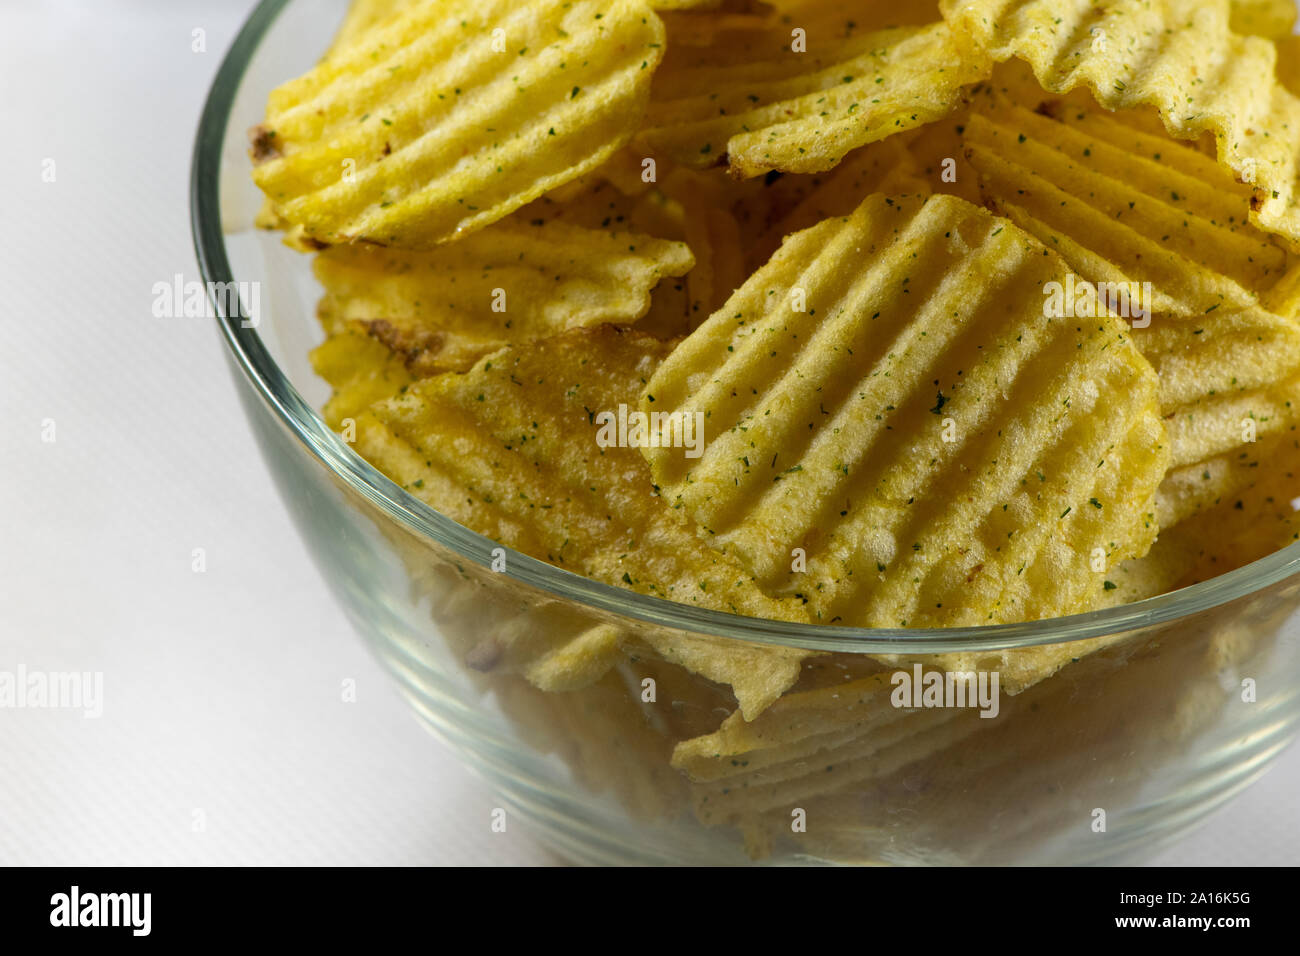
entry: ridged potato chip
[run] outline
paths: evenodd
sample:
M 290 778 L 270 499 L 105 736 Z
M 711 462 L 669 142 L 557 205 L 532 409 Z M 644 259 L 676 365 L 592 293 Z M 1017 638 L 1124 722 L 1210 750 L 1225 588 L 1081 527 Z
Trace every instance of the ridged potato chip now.
M 366 34 L 376 27 L 394 18 L 397 14 L 410 8 L 415 0 L 352 0 L 326 57 L 334 56 L 354 45 Z
M 766 589 L 806 597 L 817 620 L 865 626 L 943 626 L 1031 619 L 1069 613 L 1081 606 L 1098 574 L 1118 561 L 1145 553 L 1155 536 L 1154 495 L 1170 457 L 1156 399 L 1157 379 L 1114 317 L 1066 319 L 1044 316 L 1047 291 L 1071 275 L 1061 260 L 1015 226 L 957 198 L 937 195 L 930 198 L 870 196 L 851 217 L 827 221 L 788 238 L 777 255 L 664 361 L 646 389 L 641 408 L 669 423 L 688 415 L 704 416 L 708 441 L 695 459 L 663 440 L 643 449 L 665 498 L 688 515 L 712 545 L 740 560 Z
M 1286 253 L 1246 221 L 1246 189 L 1210 159 L 1165 137 L 1147 135 L 1090 110 L 1066 104 L 1044 104 L 1034 111 L 1000 101 L 969 118 L 964 138 L 969 163 L 978 173 L 985 202 L 1060 254 L 1090 286 L 1078 285 L 1076 297 L 1092 295 L 1132 323 L 1132 340 L 1159 376 L 1161 406 L 1170 438 L 1172 475 L 1161 492 L 1157 515 L 1163 529 L 1192 513 L 1203 496 L 1229 494 L 1238 469 L 1229 467 L 1241 450 L 1271 433 L 1292 429 L 1300 418 L 1300 325 L 1261 306 L 1286 271 Z
M 345 329 L 330 336 L 311 352 L 311 361 L 314 369 L 333 389 L 333 395 L 321 411 L 326 422 L 334 430 L 341 430 L 346 419 L 354 419 L 375 403 L 392 397 L 416 379 L 406 367 L 402 356 L 395 354 L 381 342 L 356 329 Z
M 910 710 L 893 707 L 891 675 L 886 673 L 850 684 L 811 692 L 787 694 L 753 722 L 731 715 L 717 732 L 681 742 L 673 750 L 672 764 L 692 778 L 692 800 L 697 816 L 706 824 L 741 823 L 745 816 L 775 808 L 801 805 L 806 800 L 878 779 L 955 744 L 989 725 L 976 712 L 954 708 Z
M 708 609 L 789 621 L 808 620 L 799 599 L 766 597 L 734 560 L 709 548 L 686 522 L 655 493 L 648 466 L 637 448 L 617 444 L 616 428 L 603 424 L 603 412 L 617 419 L 635 410 L 638 393 L 671 346 L 635 331 L 604 326 L 567 333 L 486 357 L 465 374 L 446 374 L 420 381 L 357 418 L 355 449 L 397 483 L 444 514 L 510 548 L 605 583 Z M 753 717 L 796 681 L 803 651 L 728 641 L 725 653 L 714 656 L 707 641 L 669 632 L 644 637 L 669 659 L 688 660 L 683 644 L 709 663 L 709 675 L 733 686 L 744 713 Z
M 575 327 L 634 322 L 649 310 L 651 290 L 663 277 L 684 275 L 694 262 L 687 245 L 625 231 L 590 229 L 560 221 L 523 222 L 513 218 L 429 251 L 408 251 L 359 245 L 332 247 L 317 256 L 314 272 L 326 291 L 318 312 L 328 332 L 361 328 L 403 357 L 412 374 L 422 377 L 450 370 L 465 371 L 479 358 L 505 345 L 528 342 Z
M 908 712 L 890 705 L 891 674 L 884 671 L 862 678 L 808 691 L 791 691 L 754 721 L 746 721 L 736 713 L 727 718 L 716 731 L 677 744 L 672 764 L 698 782 L 711 782 L 763 771 L 789 761 L 804 760 L 870 734 L 883 746 L 886 729 L 907 719 Z
M 266 121 L 253 132 L 254 178 L 284 219 L 318 244 L 364 242 L 408 248 L 427 247 L 485 226 L 549 190 L 597 168 L 630 139 L 646 107 L 651 75 L 663 51 L 663 26 L 644 0 L 540 0 L 524 5 L 509 0 L 414 0 L 397 18 L 365 33 L 352 45 L 271 94 Z
M 1181 588 L 1236 569 L 1300 540 L 1300 429 L 1293 428 L 1266 443 L 1261 441 L 1259 466 L 1249 470 L 1250 482 L 1237 482 L 1229 494 L 1162 534 L 1150 553 L 1142 561 L 1154 559 L 1163 563 L 1171 579 L 1163 590 Z
M 1043 88 L 1055 94 L 1086 86 L 1101 105 L 1112 110 L 1155 106 L 1170 134 L 1184 139 L 1213 133 L 1218 145 L 1218 159 L 1252 187 L 1251 217 L 1258 225 L 1300 247 L 1300 194 L 1296 191 L 1297 165 L 1300 160 L 1300 101 L 1275 80 L 1276 49 L 1267 38 L 1234 34 L 1229 28 L 1229 4 L 1224 0 L 1113 0 L 941 0 L 942 12 L 955 31 L 971 37 L 999 61 L 1015 56 L 1028 61 Z
M 992 63 L 972 45 L 942 23 L 865 32 L 842 26 L 853 17 L 843 16 L 834 33 L 810 22 L 803 40 L 783 26 L 752 45 L 755 53 L 741 65 L 729 63 L 724 52 L 702 47 L 693 62 L 668 62 L 656 77 L 646 127 L 637 140 L 652 151 L 682 164 L 703 168 L 725 162 L 736 176 L 750 178 L 773 170 L 808 173 L 828 170 L 855 148 L 943 117 L 956 107 L 963 87 L 987 76 Z
M 1259 305 L 1260 295 L 1279 281 L 1286 269 L 1286 252 L 1246 221 L 1250 191 L 1210 159 L 1165 137 L 1146 136 L 1095 111 L 1064 104 L 1044 104 L 1035 110 L 999 102 L 971 116 L 963 136 L 969 159 L 980 175 L 982 196 L 1002 214 L 1008 215 L 1066 257 L 1074 269 L 1093 281 L 1151 282 L 1153 299 L 1143 305 L 1165 315 L 1196 316 Z

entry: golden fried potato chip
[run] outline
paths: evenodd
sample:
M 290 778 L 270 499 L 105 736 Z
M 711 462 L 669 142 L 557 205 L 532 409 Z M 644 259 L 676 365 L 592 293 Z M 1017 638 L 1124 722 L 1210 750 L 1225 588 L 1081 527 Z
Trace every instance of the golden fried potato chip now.
M 715 638 L 666 630 L 638 631 L 635 641 L 660 658 L 716 683 L 730 686 L 742 709 L 736 713 L 754 719 L 798 681 L 803 655 L 793 653 L 791 648 L 744 643 L 731 638 Z
M 1158 313 L 1195 317 L 1259 304 L 1259 296 L 1280 280 L 1286 267 L 1286 252 L 1247 222 L 1249 190 L 1213 161 L 1164 137 L 1146 136 L 1095 111 L 1064 104 L 1044 104 L 1036 110 L 995 102 L 990 110 L 971 115 L 964 137 L 968 158 L 980 175 L 981 193 L 986 202 L 1061 253 L 1075 270 L 1090 280 L 1150 283 L 1151 300 L 1139 304 Z
M 1155 107 L 1171 135 L 1191 139 L 1211 132 L 1218 142 L 1218 159 L 1253 188 L 1251 217 L 1260 227 L 1300 245 L 1300 195 L 1295 187 L 1300 144 L 1293 132 L 1300 128 L 1300 101 L 1274 79 L 1276 52 L 1273 43 L 1261 37 L 1241 36 L 1228 29 L 1229 7 L 1224 0 L 1116 0 L 941 0 L 942 12 L 955 31 L 972 38 L 999 61 L 1015 56 L 1028 61 L 1043 88 L 1055 94 L 1086 86 L 1101 105 L 1112 110 Z
M 559 221 L 545 221 L 535 225 L 512 218 L 430 251 L 407 251 L 358 245 L 333 247 L 317 256 L 314 272 L 326 290 L 318 312 L 328 332 L 361 328 L 403 357 L 412 373 L 422 377 L 449 370 L 463 371 L 484 355 L 508 344 L 529 342 L 574 327 L 634 322 L 649 310 L 651 289 L 662 277 L 683 275 L 693 262 L 684 243 L 661 240 L 631 232 L 593 230 Z
M 1060 254 L 1087 283 L 1065 292 L 1077 309 L 1079 296 L 1095 298 L 1132 324 L 1132 341 L 1158 373 L 1162 411 L 1170 437 L 1172 470 L 1158 496 L 1157 518 L 1165 529 L 1195 511 L 1204 500 L 1227 494 L 1244 475 L 1235 464 L 1258 439 L 1294 428 L 1300 417 L 1300 325 L 1260 306 L 1271 299 L 1286 270 L 1286 253 L 1245 220 L 1245 189 L 1212 160 L 1163 136 L 1149 135 L 1072 104 L 1042 104 L 1036 112 L 996 100 L 987 110 L 971 115 L 964 138 L 969 162 L 978 173 L 985 202 Z
M 961 742 L 988 725 L 976 713 L 951 707 L 910 712 L 898 710 L 899 717 L 877 728 L 848 728 L 839 740 L 804 742 L 788 750 L 779 744 L 773 749 L 742 750 L 729 757 L 723 753 L 746 735 L 738 722 L 730 717 L 718 733 L 685 741 L 674 749 L 672 765 L 702 774 L 703 779 L 693 779 L 691 795 L 697 817 L 706 824 L 739 823 L 747 816 L 773 809 L 804 805 L 810 799 L 866 784 Z M 712 745 L 720 755 L 714 759 L 704 756 Z M 888 707 L 888 681 L 882 698 Z M 783 705 L 789 696 L 773 706 Z
M 393 19 L 400 13 L 410 8 L 415 0 L 352 0 L 326 57 L 335 56 L 358 43 L 363 36 L 376 27 Z
M 641 410 L 659 414 L 660 439 L 643 448 L 665 498 L 692 518 L 710 544 L 740 560 L 768 590 L 805 597 L 818 621 L 868 626 L 950 626 L 1042 618 L 1077 610 L 1098 574 L 1120 560 L 1145 553 L 1155 535 L 1154 496 L 1170 457 L 1156 399 L 1157 379 L 1128 339 L 1127 329 L 1113 316 L 1066 318 L 1045 315 L 1050 292 L 1073 277 L 1060 259 L 1016 227 L 952 196 L 887 198 L 876 194 L 848 218 L 829 220 L 790 237 L 772 260 L 663 362 L 645 391 Z M 704 422 L 708 438 L 696 458 L 677 445 L 673 431 L 693 417 Z
M 254 178 L 287 222 L 301 227 L 309 240 L 326 245 L 362 241 L 406 248 L 427 247 L 485 226 L 549 190 L 597 168 L 629 140 L 646 108 L 651 76 L 662 52 L 663 26 L 644 0 L 542 0 L 524 5 L 509 0 L 414 0 L 397 18 L 363 34 L 357 42 L 271 94 L 266 122 L 253 131 Z
M 632 442 L 639 441 L 634 413 L 638 394 L 670 346 L 642 333 L 603 326 L 577 330 L 491 355 L 463 374 L 447 374 L 420 381 L 357 419 L 355 450 L 404 488 L 453 519 L 513 549 L 602 582 L 704 608 L 786 621 L 808 620 L 800 600 L 765 596 L 739 564 L 705 545 L 692 528 L 655 493 L 646 462 Z M 802 651 L 729 642 L 717 656 L 705 640 L 669 634 L 656 647 L 666 658 L 706 669 L 714 680 L 727 673 L 744 713 L 752 717 L 797 680 Z M 696 660 L 671 647 L 692 645 L 701 642 Z
M 745 721 L 739 713 L 730 715 L 716 731 L 677 744 L 672 764 L 698 782 L 709 782 L 763 770 L 791 760 L 809 759 L 812 755 L 868 734 L 880 735 L 887 726 L 905 719 L 907 712 L 890 705 L 890 673 L 884 672 L 867 677 L 810 691 L 788 693 L 753 721 Z
M 1225 498 L 1255 483 L 1258 469 L 1265 466 L 1276 449 L 1288 446 L 1297 431 L 1298 425 L 1293 422 L 1269 428 L 1255 441 L 1244 440 L 1249 436 L 1239 435 L 1243 440 L 1237 447 L 1204 460 L 1169 469 L 1157 495 L 1157 519 L 1162 529 L 1168 529 L 1196 513 L 1216 506 Z M 1300 380 L 1292 380 L 1289 387 L 1300 388 Z
M 637 140 L 652 151 L 688 166 L 705 167 L 725 162 L 738 177 L 752 177 L 774 170 L 808 173 L 829 170 L 851 150 L 945 116 L 958 104 L 962 87 L 986 77 L 992 63 L 971 44 L 940 22 L 923 27 L 901 27 L 873 32 L 815 30 L 778 28 L 754 46 L 755 55 L 736 65 L 711 47 L 695 51 L 696 61 L 667 63 L 656 77 L 646 129 Z
M 1166 550 L 1179 555 L 1181 573 L 1166 590 L 1190 585 L 1241 567 L 1300 540 L 1300 432 L 1293 429 L 1270 444 L 1267 458 L 1252 473 L 1253 483 L 1243 487 L 1161 535 L 1152 553 Z
M 321 412 L 330 428 L 342 430 L 346 419 L 354 419 L 372 405 L 396 395 L 416 379 L 405 367 L 403 359 L 377 340 L 356 329 L 345 329 L 330 336 L 311 353 L 311 362 L 316 373 L 333 387 L 333 395 Z
M 592 624 L 571 609 L 557 604 L 529 608 L 503 622 L 491 622 L 483 618 L 484 602 L 479 594 L 477 638 L 464 655 L 465 665 L 479 672 L 503 671 L 522 675 L 534 686 L 543 691 L 560 692 L 582 688 L 601 678 L 621 658 L 625 632 L 610 624 Z
M 1236 34 L 1261 36 L 1276 40 L 1291 36 L 1297 17 L 1297 8 L 1294 0 L 1230 0 L 1230 29 Z

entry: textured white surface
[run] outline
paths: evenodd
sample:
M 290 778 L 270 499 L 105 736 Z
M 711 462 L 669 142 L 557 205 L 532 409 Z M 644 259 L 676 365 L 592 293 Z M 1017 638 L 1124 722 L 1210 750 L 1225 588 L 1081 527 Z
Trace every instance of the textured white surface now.
M 343 619 L 285 515 L 238 407 L 216 330 L 209 320 L 152 318 L 152 283 L 197 275 L 187 224 L 187 176 L 192 137 L 206 87 L 252 0 L 50 0 L 37 4 L 0 0 L 0 62 L 5 78 L 6 144 L 0 152 L 0 263 L 5 311 L 0 327 L 0 669 L 104 671 L 104 715 L 97 720 L 60 710 L 0 710 L 0 864 L 544 864 L 556 861 L 518 825 L 501 835 L 488 830 L 494 795 L 420 728 Z M 1293 863 L 1300 861 L 1300 752 L 1293 748 L 1268 776 L 1157 861 L 1176 864 Z M 191 52 L 192 30 L 206 30 L 207 53 Z M 358 701 L 343 704 L 339 687 L 355 679 Z M 194 548 L 206 549 L 206 573 L 191 571 Z M 55 183 L 41 181 L 45 159 L 55 160 Z M 55 442 L 42 442 L 44 420 L 54 420 Z

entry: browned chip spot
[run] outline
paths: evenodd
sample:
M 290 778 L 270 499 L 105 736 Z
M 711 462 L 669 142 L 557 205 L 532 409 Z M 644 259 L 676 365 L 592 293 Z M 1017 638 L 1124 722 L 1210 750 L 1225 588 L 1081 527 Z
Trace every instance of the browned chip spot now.
M 275 130 L 269 129 L 264 125 L 260 124 L 249 129 L 250 149 L 250 155 L 254 163 L 259 164 L 281 155 Z
M 378 319 L 361 322 L 368 334 L 402 357 L 406 368 L 418 377 L 427 377 L 447 370 L 438 360 L 446 345 L 446 337 L 443 332 L 425 329 L 400 328 L 387 320 Z

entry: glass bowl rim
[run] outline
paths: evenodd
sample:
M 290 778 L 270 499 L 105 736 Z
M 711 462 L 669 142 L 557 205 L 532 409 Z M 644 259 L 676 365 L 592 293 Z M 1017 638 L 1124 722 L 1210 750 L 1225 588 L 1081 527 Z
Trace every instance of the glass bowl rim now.
M 855 653 L 935 653 L 1008 650 L 1093 638 L 1171 622 L 1243 598 L 1300 572 L 1300 541 L 1254 562 L 1201 583 L 1136 602 L 1067 616 L 1019 623 L 943 628 L 863 628 L 762 619 L 703 609 L 611 586 L 556 567 L 508 548 L 505 577 L 590 609 L 681 631 L 810 650 Z M 259 398 L 306 450 L 340 480 L 410 534 L 439 543 L 465 560 L 490 568 L 498 543 L 465 527 L 403 490 L 352 450 L 304 400 L 270 356 L 255 327 L 244 327 L 239 314 L 227 314 L 225 296 L 211 296 L 218 323 L 235 363 Z M 207 96 L 197 130 L 191 166 L 190 215 L 193 240 L 202 279 L 208 285 L 235 282 L 225 249 L 220 203 L 221 163 L 232 108 L 246 71 L 273 24 L 293 0 L 260 0 L 226 52 Z

